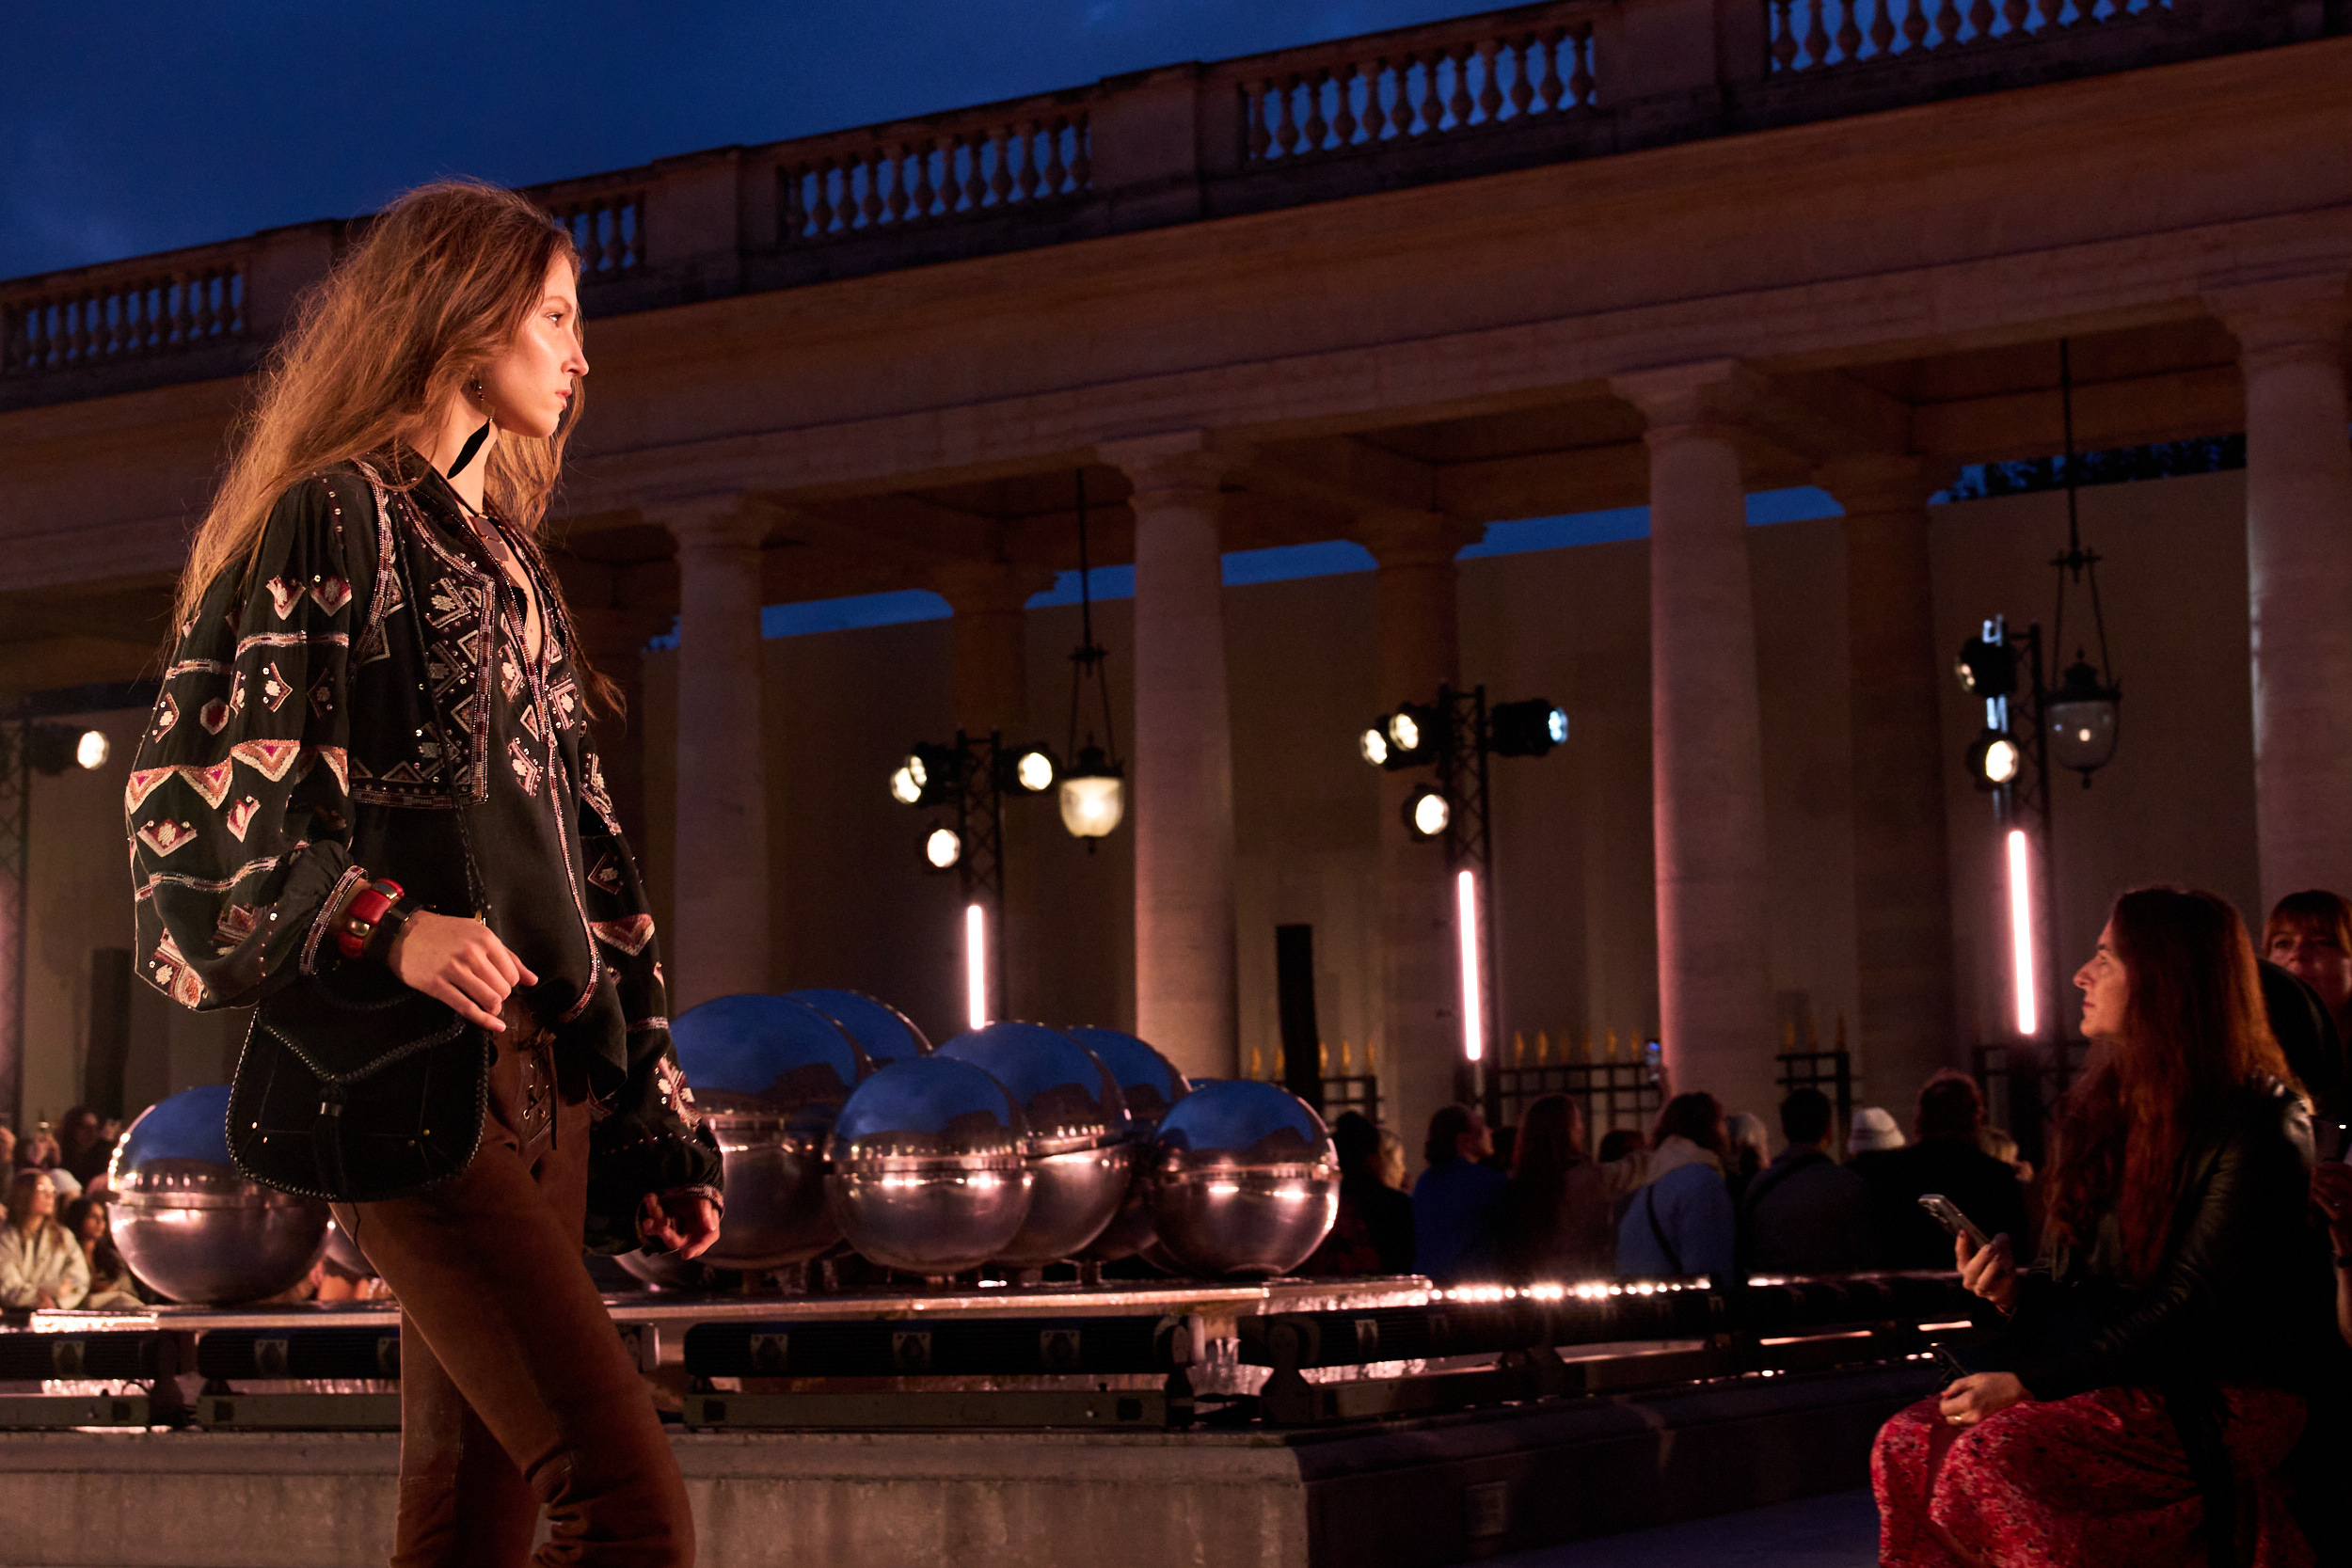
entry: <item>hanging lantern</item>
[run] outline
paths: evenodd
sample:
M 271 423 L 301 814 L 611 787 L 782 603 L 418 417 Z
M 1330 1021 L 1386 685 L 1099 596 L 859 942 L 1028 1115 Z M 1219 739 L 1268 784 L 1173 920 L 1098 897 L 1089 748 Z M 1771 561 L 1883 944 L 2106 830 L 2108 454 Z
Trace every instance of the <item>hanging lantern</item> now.
M 1071 656 L 1073 671 L 1068 745 L 1064 752 L 1073 760 L 1061 773 L 1059 791 L 1060 813 L 1066 830 L 1092 849 L 1096 841 L 1114 832 L 1123 816 L 1123 767 L 1116 754 L 1111 702 L 1104 667 L 1108 652 L 1096 643 L 1091 630 L 1090 584 L 1084 468 L 1076 475 L 1076 491 L 1082 623 L 1082 643 Z M 1100 733 L 1089 726 L 1080 743 L 1080 720 L 1091 683 L 1100 715 Z
M 2070 548 L 2050 562 L 2059 572 L 2053 654 L 2062 657 L 2066 594 L 2070 585 L 2088 589 L 2100 657 L 2095 668 L 2078 647 L 2076 659 L 2064 670 L 2058 688 L 2043 693 L 2043 734 L 2051 761 L 2080 773 L 2085 789 L 2090 786 L 2092 773 L 2111 760 L 2117 745 L 2121 690 L 2110 669 L 2095 567 L 2102 558 L 2080 543 L 2077 511 L 2077 466 L 2074 436 L 2070 344 L 2060 340 L 2060 373 Z

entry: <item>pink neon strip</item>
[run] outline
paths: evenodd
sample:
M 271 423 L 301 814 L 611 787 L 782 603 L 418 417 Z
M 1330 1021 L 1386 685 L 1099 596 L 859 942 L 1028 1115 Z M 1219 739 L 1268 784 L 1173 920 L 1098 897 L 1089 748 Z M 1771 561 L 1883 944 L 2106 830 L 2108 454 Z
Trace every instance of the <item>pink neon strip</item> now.
M 2007 851 L 2017 1029 L 2021 1037 L 2031 1037 L 2038 1034 L 2037 987 L 2033 961 L 2031 895 L 2028 879 L 2027 840 L 2023 830 L 2012 830 L 2008 833 Z
M 966 947 L 966 983 L 969 1027 L 977 1030 L 988 1023 L 986 974 L 985 926 L 982 905 L 974 903 L 967 906 L 965 925 Z
M 1457 874 L 1457 921 L 1465 1053 L 1467 1060 L 1475 1063 L 1483 1059 L 1483 1006 L 1479 954 L 1478 911 L 1474 874 L 1466 868 Z

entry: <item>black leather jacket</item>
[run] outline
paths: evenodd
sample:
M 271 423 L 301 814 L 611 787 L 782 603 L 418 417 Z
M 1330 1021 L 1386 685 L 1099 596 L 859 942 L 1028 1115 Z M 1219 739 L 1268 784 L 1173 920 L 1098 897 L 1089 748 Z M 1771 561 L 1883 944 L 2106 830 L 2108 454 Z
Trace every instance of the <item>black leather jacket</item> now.
M 2144 1286 L 2129 1283 L 2122 1267 L 2121 1229 L 2110 1212 L 2087 1254 L 2052 1242 L 2040 1265 L 2021 1277 L 2018 1307 L 1987 1360 L 2013 1371 L 2036 1399 L 2055 1400 L 2109 1386 L 2177 1387 L 2229 1383 L 2255 1384 L 2307 1393 L 2332 1376 L 2341 1354 L 2333 1325 L 2333 1274 L 2325 1231 L 2312 1221 L 2309 1194 L 2312 1148 L 2308 1109 L 2291 1087 L 2266 1075 L 2238 1090 L 2217 1118 L 2213 1133 L 2187 1153 L 2169 1241 L 2156 1273 Z

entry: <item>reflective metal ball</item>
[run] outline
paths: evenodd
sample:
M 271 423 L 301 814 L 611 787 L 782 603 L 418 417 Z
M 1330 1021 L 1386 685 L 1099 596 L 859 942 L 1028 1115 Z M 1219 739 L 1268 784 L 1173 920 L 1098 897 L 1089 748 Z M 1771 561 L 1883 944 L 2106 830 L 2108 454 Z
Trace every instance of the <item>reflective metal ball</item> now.
M 301 1281 L 323 1251 L 329 1216 L 328 1205 L 248 1181 L 233 1167 L 226 1141 L 228 1085 L 191 1088 L 150 1107 L 131 1123 L 109 1162 L 110 1227 L 116 1245 L 136 1276 L 176 1303 L 213 1305 L 254 1301 L 280 1293 Z
M 672 1020 L 671 1035 L 697 1111 L 717 1139 L 723 1159 L 724 1209 L 719 1239 L 697 1260 L 707 1266 L 739 1270 L 764 1270 L 816 1258 L 841 1238 L 824 1199 L 826 1145 L 842 1104 L 871 1068 L 847 1029 L 808 1003 L 780 996 L 739 994 L 703 1003 Z M 653 1283 L 675 1283 L 675 1271 L 654 1259 L 651 1273 L 630 1270 Z
M 1146 1169 L 1147 1204 L 1160 1248 L 1182 1271 L 1200 1277 L 1282 1275 L 1305 1259 L 1330 1230 L 1337 1215 L 1339 1177 L 1334 1150 L 1323 1122 L 1306 1103 L 1277 1085 L 1245 1079 L 1200 1084 L 1162 1119 Z
M 818 988 L 786 992 L 788 998 L 815 1007 L 848 1030 L 875 1067 L 929 1053 L 933 1047 L 914 1022 L 890 1006 L 862 993 L 840 990 Z
M 930 1277 L 958 1274 L 997 1257 L 1020 1230 L 1028 1213 L 1032 1178 L 1024 1162 L 1025 1124 L 1019 1107 L 997 1081 L 973 1064 L 933 1054 L 879 1068 L 851 1093 L 834 1122 L 826 1188 L 829 1211 L 855 1251 L 878 1265 Z
M 1020 1106 L 1027 1130 L 1023 1153 L 1034 1181 L 1027 1218 L 1022 1228 L 993 1260 L 1015 1268 L 1037 1268 L 1077 1255 L 1109 1225 L 1128 1190 L 1136 1153 L 1130 1138 L 1131 1124 L 1115 1077 L 1100 1058 L 1059 1031 L 1034 1023 L 1002 1022 L 957 1036 L 938 1048 L 937 1055 L 977 1065 L 1002 1084 Z
M 324 1249 L 326 1258 L 355 1278 L 363 1280 L 376 1277 L 376 1271 L 350 1235 L 336 1222 L 330 1218 L 326 1231 Z
M 1143 1171 L 1149 1148 L 1168 1109 L 1190 1091 L 1186 1080 L 1166 1057 L 1134 1035 L 1092 1026 L 1071 1026 L 1060 1031 L 1093 1052 L 1113 1073 L 1132 1120 L 1130 1138 L 1137 1152 L 1124 1198 L 1113 1219 L 1082 1255 L 1092 1260 L 1114 1261 L 1143 1252 L 1154 1240 L 1147 1204 Z

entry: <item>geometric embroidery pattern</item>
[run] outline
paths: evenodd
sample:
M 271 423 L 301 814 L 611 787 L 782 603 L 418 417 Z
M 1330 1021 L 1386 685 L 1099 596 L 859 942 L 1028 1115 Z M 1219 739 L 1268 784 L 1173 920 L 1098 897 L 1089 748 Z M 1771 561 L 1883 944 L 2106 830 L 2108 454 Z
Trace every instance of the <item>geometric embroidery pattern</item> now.
M 251 767 L 274 783 L 283 780 L 302 748 L 297 740 L 255 739 L 239 743 L 231 748 L 231 757 Z
M 218 810 L 227 797 L 233 778 L 234 764 L 230 759 L 209 767 L 183 766 L 178 770 L 209 806 Z
M 283 678 L 273 661 L 265 666 L 262 673 L 262 695 L 268 707 L 274 712 L 280 708 L 294 689 Z
M 633 957 L 643 952 L 655 934 L 652 914 L 641 912 L 622 920 L 593 922 L 591 927 L 597 940 L 618 951 Z
M 199 715 L 200 721 L 209 732 L 217 735 L 225 728 L 234 711 L 228 702 L 215 698 L 205 704 Z
M 150 739 L 159 740 L 176 725 L 180 715 L 176 698 L 166 692 L 160 699 L 154 711 L 154 719 L 150 734 Z
M 225 821 L 230 832 L 241 842 L 246 838 L 248 828 L 261 803 L 255 797 L 246 796 L 227 812 Z

